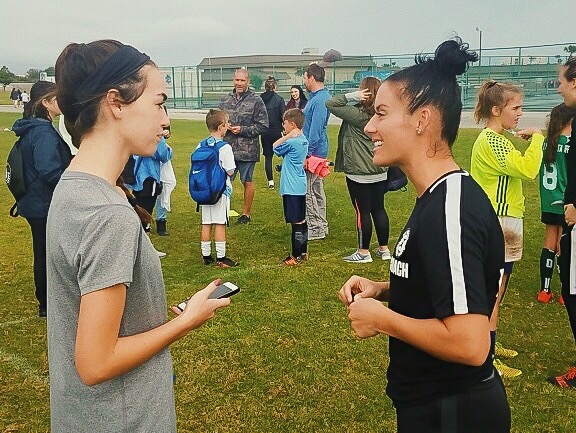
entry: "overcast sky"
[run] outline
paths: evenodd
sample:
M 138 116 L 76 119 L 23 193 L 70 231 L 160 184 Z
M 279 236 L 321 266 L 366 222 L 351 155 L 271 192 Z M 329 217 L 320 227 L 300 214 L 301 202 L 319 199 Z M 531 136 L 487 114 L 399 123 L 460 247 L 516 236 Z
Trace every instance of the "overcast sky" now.
M 0 66 L 5 65 L 15 73 L 22 74 L 31 68 L 43 69 L 53 65 L 60 51 L 70 42 L 85 42 L 105 38 L 117 39 L 147 53 L 160 66 L 196 65 L 205 57 L 257 54 L 300 54 L 304 47 L 317 47 L 321 54 L 331 48 L 338 49 L 344 55 L 397 54 L 433 51 L 439 43 L 457 33 L 475 49 L 479 44 L 479 33 L 475 27 L 482 29 L 482 48 L 576 42 L 575 4 L 568 0 L 350 0 L 287 0 L 283 1 L 241 0 L 231 1 L 215 0 L 31 0 L 18 2 L 2 0 L 3 6 L 0 11 Z

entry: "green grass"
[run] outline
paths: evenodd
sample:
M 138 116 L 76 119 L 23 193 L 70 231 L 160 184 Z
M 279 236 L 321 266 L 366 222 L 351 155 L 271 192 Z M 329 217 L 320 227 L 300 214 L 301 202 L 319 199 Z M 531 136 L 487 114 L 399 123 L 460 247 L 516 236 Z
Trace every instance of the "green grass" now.
M 200 218 L 186 190 L 190 151 L 207 134 L 202 122 L 172 121 L 175 170 L 179 183 L 172 197 L 173 208 L 168 220 L 169 238 L 152 237 L 157 248 L 169 254 L 162 262 L 169 304 L 177 303 L 218 276 L 242 287 L 229 308 L 219 311 L 212 321 L 171 347 L 178 380 L 175 385 L 179 432 L 390 432 L 395 430 L 395 412 L 386 394 L 387 339 L 383 337 L 361 340 L 354 338 L 336 292 L 350 275 L 357 273 L 375 279 L 388 279 L 387 262 L 376 261 L 363 265 L 346 264 L 340 259 L 356 247 L 355 219 L 342 174 L 331 174 L 325 181 L 331 235 L 326 240 L 310 242 L 310 262 L 290 270 L 276 265 L 289 251 L 290 228 L 284 223 L 279 192 L 267 190 L 262 163 L 256 166 L 257 189 L 251 225 L 228 228 L 229 256 L 241 261 L 241 268 L 224 270 L 201 265 L 199 248 Z M 544 227 L 539 223 L 539 203 L 536 182 L 526 182 L 525 255 L 515 269 L 501 313 L 499 340 L 521 352 L 511 364 L 524 370 L 520 378 L 506 382 L 512 412 L 514 432 L 576 432 L 576 392 L 557 390 L 544 382 L 547 376 L 565 369 L 576 357 L 566 315 L 560 304 L 540 305 L 535 299 L 538 289 L 538 263 Z M 30 232 L 25 220 L 8 218 L 11 197 L 6 187 L 0 187 L 0 241 L 3 248 L 0 260 L 0 432 L 45 432 L 49 430 L 49 391 L 47 381 L 45 322 L 37 319 L 32 276 Z M 409 191 L 387 194 L 385 203 L 391 219 L 391 242 L 393 246 L 415 200 L 412 187 Z M 478 130 L 462 130 L 454 149 L 456 160 L 468 169 L 470 149 Z M 4 160 L 14 139 L 10 132 L 0 132 L 0 159 Z M 240 210 L 242 201 L 241 186 L 236 180 L 232 208 Z M 11 125 L 17 114 L 0 114 L 0 129 Z M 335 151 L 337 127 L 329 127 L 332 156 Z M 559 284 L 555 275 L 552 285 L 557 292 Z

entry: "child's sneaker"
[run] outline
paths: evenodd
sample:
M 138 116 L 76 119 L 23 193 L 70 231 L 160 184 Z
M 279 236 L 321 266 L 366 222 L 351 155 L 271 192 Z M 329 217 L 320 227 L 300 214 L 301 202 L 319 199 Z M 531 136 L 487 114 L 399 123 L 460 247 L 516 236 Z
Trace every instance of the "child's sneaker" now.
M 514 378 L 521 375 L 522 371 L 518 369 L 514 368 L 508 366 L 498 359 L 494 359 L 493 364 L 496 369 L 500 375 L 503 379 L 507 379 Z
M 214 263 L 214 259 L 212 255 L 207 255 L 209 256 L 203 256 L 203 264 L 205 265 L 209 265 L 213 263 Z
M 553 294 L 550 290 L 550 292 L 544 291 L 546 290 L 541 290 L 538 295 L 537 298 L 538 301 L 544 304 L 548 304 L 553 298 Z
M 380 250 L 380 248 L 376 248 L 374 251 L 377 257 L 378 257 L 383 260 L 390 260 L 391 258 L 390 249 Z
M 276 189 L 275 188 L 274 180 L 270 180 L 269 182 L 268 180 L 268 188 L 274 190 L 272 189 Z
M 566 373 L 560 376 L 554 377 L 548 377 L 547 382 L 560 387 L 567 388 L 572 387 L 576 387 L 576 367 L 570 367 Z
M 225 256 L 221 258 L 217 258 L 216 263 L 217 266 L 224 268 L 236 267 L 239 266 L 239 263 L 234 261 L 229 258 Z
M 495 356 L 497 357 L 508 358 L 508 359 L 516 357 L 518 354 L 518 352 L 512 349 L 504 348 L 499 342 L 495 342 Z
M 298 266 L 296 265 L 300 264 L 300 260 L 290 255 L 291 256 L 288 256 L 280 262 L 280 265 L 293 266 Z
M 345 257 L 342 259 L 346 262 L 353 263 L 369 263 L 373 261 L 371 256 L 370 253 L 364 255 L 357 251 L 351 255 Z

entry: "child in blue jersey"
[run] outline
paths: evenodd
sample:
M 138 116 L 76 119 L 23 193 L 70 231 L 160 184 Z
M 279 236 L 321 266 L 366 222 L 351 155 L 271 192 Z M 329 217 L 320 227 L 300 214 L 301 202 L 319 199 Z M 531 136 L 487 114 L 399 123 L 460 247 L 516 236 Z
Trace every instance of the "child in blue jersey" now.
M 306 194 L 307 186 L 306 175 L 304 171 L 304 162 L 308 152 L 308 142 L 302 131 L 304 120 L 304 114 L 298 109 L 289 109 L 284 113 L 283 120 L 284 135 L 273 144 L 274 154 L 284 158 L 280 182 L 280 193 L 283 199 L 283 205 L 286 222 L 292 224 L 291 249 L 291 254 L 280 263 L 289 266 L 294 266 L 308 259 L 307 249 L 308 237 L 308 229 L 306 221 Z
M 559 251 L 559 246 L 564 220 L 564 194 L 567 182 L 566 163 L 566 155 L 569 149 L 568 143 L 572 128 L 571 124 L 575 114 L 575 110 L 568 107 L 563 102 L 551 110 L 547 131 L 547 138 L 543 148 L 544 156 L 539 172 L 540 186 L 541 221 L 546 225 L 545 237 L 540 257 L 540 277 L 541 287 L 537 298 L 539 302 L 546 304 L 552 300 L 551 281 L 553 275 L 555 258 Z M 563 304 L 562 295 L 558 301 Z

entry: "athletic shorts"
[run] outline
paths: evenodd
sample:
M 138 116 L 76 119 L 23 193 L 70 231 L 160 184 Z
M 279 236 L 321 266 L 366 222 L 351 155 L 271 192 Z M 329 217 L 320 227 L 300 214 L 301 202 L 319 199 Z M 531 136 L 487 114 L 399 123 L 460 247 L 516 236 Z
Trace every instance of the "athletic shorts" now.
M 216 204 L 212 205 L 202 205 L 201 207 L 202 225 L 215 224 L 228 224 L 228 218 L 230 211 L 230 199 L 227 195 L 222 195 L 220 199 Z
M 254 161 L 235 161 L 236 167 L 234 173 L 231 177 L 232 182 L 236 177 L 236 175 L 239 171 L 240 175 L 240 179 L 242 183 L 249 182 L 253 182 L 253 175 L 256 162 Z
M 522 258 L 523 250 L 523 219 L 508 216 L 498 217 L 503 232 L 505 245 L 505 262 L 514 262 L 518 261 Z
M 494 372 L 492 376 L 463 392 L 443 397 L 424 403 L 406 407 L 397 408 L 397 433 L 426 432 L 459 433 L 509 433 L 511 426 L 511 414 L 504 386 L 498 373 Z
M 564 214 L 560 214 L 548 212 L 542 212 L 541 215 L 541 222 L 547 225 L 549 225 L 562 226 L 564 222 Z
M 306 216 L 306 195 L 282 195 L 285 220 L 286 222 L 292 224 L 296 223 L 300 223 L 305 220 Z

